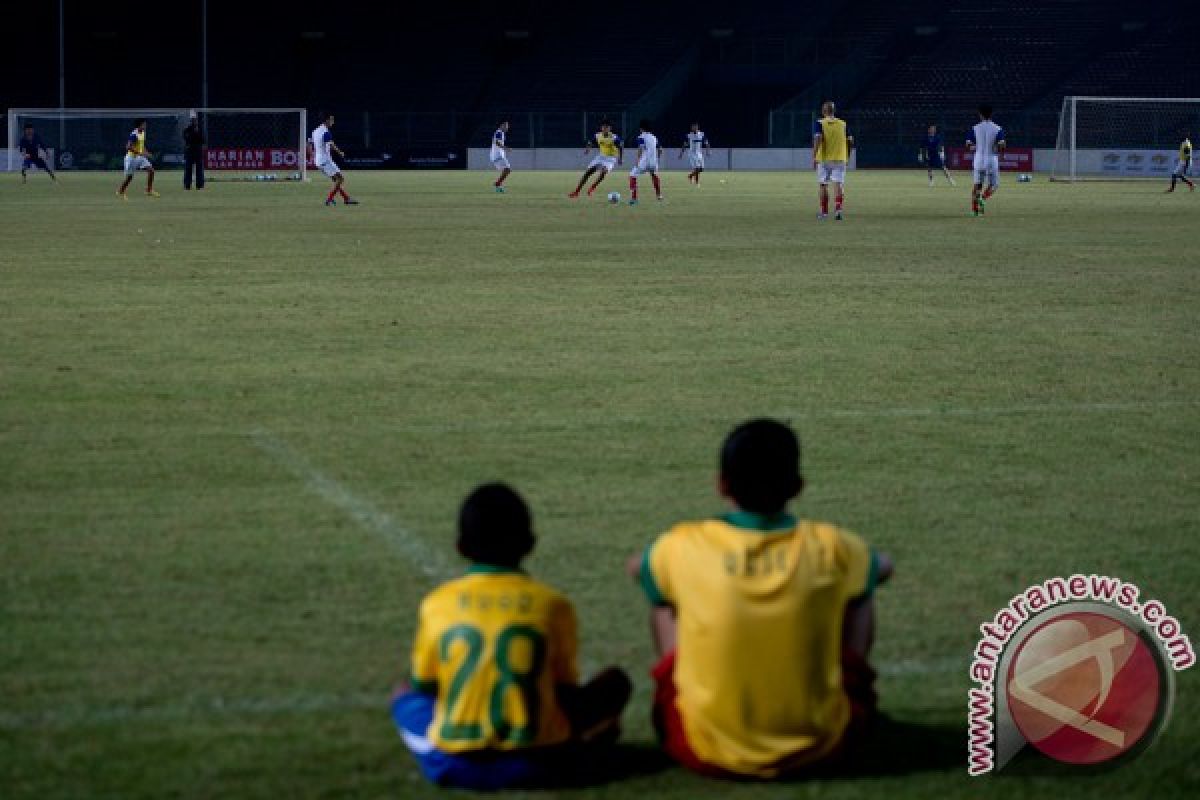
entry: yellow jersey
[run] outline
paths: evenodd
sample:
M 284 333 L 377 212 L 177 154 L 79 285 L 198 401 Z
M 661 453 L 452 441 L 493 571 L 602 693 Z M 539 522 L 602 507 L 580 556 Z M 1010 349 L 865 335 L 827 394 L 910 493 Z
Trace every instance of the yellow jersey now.
M 815 122 L 813 131 L 814 137 L 819 135 L 821 139 L 814 149 L 814 159 L 819 162 L 847 162 L 849 158 L 849 149 L 847 128 L 845 121 L 835 117 L 822 117 Z
M 505 750 L 562 743 L 570 738 L 570 724 L 556 698 L 556 685 L 578 685 L 576 620 L 572 606 L 562 594 L 519 571 L 476 565 L 464 577 L 442 584 L 422 601 L 412 654 L 411 673 L 413 689 L 437 695 L 435 715 L 427 735 L 439 750 L 452 753 L 489 749 Z
M 850 702 L 843 689 L 841 660 L 843 623 L 847 603 L 872 592 L 878 568 L 875 558 L 861 537 L 823 522 L 799 521 L 788 513 L 768 516 L 739 511 L 714 519 L 681 523 L 659 537 L 644 553 L 640 582 L 653 603 L 675 607 L 678 637 L 674 676 L 678 704 L 688 742 L 697 756 L 706 762 L 740 774 L 770 777 L 823 757 L 837 745 L 850 719 Z
M 601 155 L 611 157 L 619 157 L 619 150 L 622 146 L 622 141 L 620 136 L 612 132 L 608 133 L 598 132 L 594 136 L 594 142 L 596 147 Z
M 144 155 L 146 150 L 145 146 L 146 132 L 135 129 L 130 133 L 127 143 L 127 152 L 135 156 Z
M 1179 158 L 1181 161 L 1186 162 L 1190 160 L 1192 156 L 1192 144 L 1189 138 L 1185 138 L 1180 145 Z

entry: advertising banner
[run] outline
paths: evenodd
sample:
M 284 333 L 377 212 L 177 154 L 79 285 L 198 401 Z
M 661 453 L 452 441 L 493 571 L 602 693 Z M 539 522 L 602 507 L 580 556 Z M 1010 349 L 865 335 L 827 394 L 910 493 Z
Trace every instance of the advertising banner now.
M 1034 149 L 1023 147 L 1009 147 L 999 154 L 1000 171 L 1008 171 L 1029 172 L 1033 171 L 1034 157 Z M 952 169 L 972 169 L 973 155 L 966 147 L 947 147 L 946 152 L 948 166 Z
M 405 148 L 383 151 L 347 151 L 344 166 L 348 169 L 390 169 L 413 170 L 438 169 L 467 169 L 466 148 L 450 147 L 426 147 L 424 148 Z
M 210 147 L 205 149 L 205 170 L 247 170 L 256 171 L 289 170 L 297 169 L 301 155 L 299 151 L 293 148 L 218 148 Z M 307 163 L 309 169 L 313 166 L 310 156 Z

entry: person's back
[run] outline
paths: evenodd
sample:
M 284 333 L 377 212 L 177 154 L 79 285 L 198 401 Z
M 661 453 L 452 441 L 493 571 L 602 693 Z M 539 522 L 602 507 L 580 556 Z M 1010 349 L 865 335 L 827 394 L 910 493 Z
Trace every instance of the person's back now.
M 772 517 L 736 511 L 721 518 L 680 524 L 659 539 L 650 552 L 649 574 L 662 577 L 678 618 L 678 649 L 674 677 L 689 743 L 701 759 L 738 773 L 767 774 L 819 758 L 834 748 L 850 717 L 849 702 L 840 685 L 842 619 L 847 602 L 869 590 L 871 555 L 862 539 L 830 525 L 797 520 L 786 513 Z
M 656 717 L 666 751 L 682 763 L 702 773 L 773 777 L 826 758 L 841 748 L 853 718 L 865 719 L 874 709 L 873 675 L 865 659 L 869 648 L 870 598 L 876 580 L 891 571 L 887 558 L 873 554 L 860 537 L 829 524 L 797 520 L 783 508 L 802 488 L 795 435 L 781 423 L 757 419 L 732 432 L 722 453 L 721 490 L 734 501 L 737 510 L 714 519 L 680 523 L 658 538 L 631 567 L 656 610 L 653 624 L 662 661 L 656 668 Z
M 562 781 L 579 761 L 592 755 L 584 745 L 599 740 L 615 740 L 620 714 L 628 700 L 632 688 L 625 673 L 610 667 L 581 687 L 578 682 L 576 617 L 568 598 L 520 570 L 520 564 L 534 547 L 531 515 L 522 498 L 504 484 L 486 484 L 471 492 L 460 511 L 457 550 L 472 563 L 466 575 L 443 584 L 428 594 L 421 604 L 411 655 L 409 679 L 398 686 L 391 705 L 394 722 L 426 778 L 437 785 L 480 790 L 552 784 Z

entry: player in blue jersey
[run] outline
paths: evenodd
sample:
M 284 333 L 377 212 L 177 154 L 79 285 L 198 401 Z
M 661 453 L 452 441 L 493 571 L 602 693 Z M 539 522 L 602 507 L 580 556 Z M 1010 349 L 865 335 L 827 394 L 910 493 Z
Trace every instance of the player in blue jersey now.
M 943 137 L 938 133 L 937 126 L 932 124 L 928 126 L 927 133 L 923 140 L 918 153 L 918 161 L 926 166 L 929 184 L 931 188 L 934 184 L 933 169 L 941 169 L 946 179 L 951 186 L 956 185 L 945 164 L 945 153 Z
M 25 124 L 23 131 L 23 135 L 18 144 L 18 148 L 22 155 L 23 160 L 21 169 L 22 183 L 27 182 L 27 171 L 31 168 L 39 168 L 47 172 L 51 179 L 56 182 L 56 176 L 42 155 L 46 150 L 44 143 L 36 132 L 32 124 Z

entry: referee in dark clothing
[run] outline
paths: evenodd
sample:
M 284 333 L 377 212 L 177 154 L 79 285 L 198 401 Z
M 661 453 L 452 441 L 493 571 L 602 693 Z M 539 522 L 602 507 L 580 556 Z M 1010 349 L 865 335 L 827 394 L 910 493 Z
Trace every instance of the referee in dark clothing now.
M 204 164 L 204 148 L 205 140 L 199 124 L 198 116 L 193 115 L 188 126 L 183 130 L 184 150 L 184 172 L 183 181 L 185 190 L 191 190 L 194 169 L 195 175 L 196 189 L 203 189 L 205 185 Z

